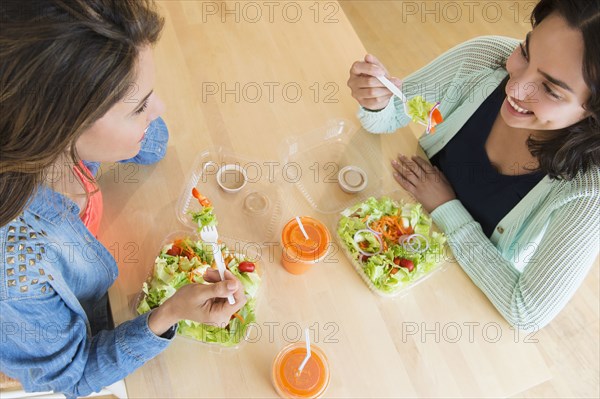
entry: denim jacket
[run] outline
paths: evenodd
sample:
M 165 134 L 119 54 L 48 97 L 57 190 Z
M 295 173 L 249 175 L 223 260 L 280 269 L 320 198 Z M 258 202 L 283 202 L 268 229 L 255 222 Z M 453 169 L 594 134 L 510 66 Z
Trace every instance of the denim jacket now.
M 0 257 L 3 263 L 0 269 L 0 371 L 19 380 L 26 391 L 52 391 L 64 393 L 67 397 L 84 396 L 97 391 L 123 378 L 165 349 L 171 341 L 155 335 L 148 327 L 148 313 L 123 323 L 113 329 L 107 329 L 106 294 L 118 275 L 117 265 L 111 254 L 87 229 L 79 218 L 79 208 L 74 202 L 42 185 L 37 191 L 22 214 L 0 229 Z M 124 162 L 147 164 L 160 160 L 166 152 L 168 133 L 165 123 L 159 118 L 151 123 L 137 156 Z M 85 163 L 94 174 L 98 169 L 98 163 Z

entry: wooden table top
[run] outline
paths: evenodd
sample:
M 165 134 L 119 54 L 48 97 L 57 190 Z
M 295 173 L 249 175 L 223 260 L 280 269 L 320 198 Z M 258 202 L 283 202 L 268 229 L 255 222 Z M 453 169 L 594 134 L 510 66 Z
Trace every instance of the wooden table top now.
M 171 134 L 167 156 L 154 166 L 105 165 L 100 180 L 106 203 L 100 238 L 118 260 L 120 275 L 109 293 L 116 324 L 135 317 L 134 302 L 165 236 L 183 227 L 176 216 L 177 203 L 197 154 L 212 146 L 223 146 L 248 159 L 280 162 L 282 141 L 327 124 L 328 119 L 343 118 L 358 126 L 356 102 L 351 98 L 346 82 L 351 63 L 365 56 L 365 49 L 336 2 L 236 2 L 164 1 L 159 3 L 167 22 L 161 40 L 154 51 L 157 68 L 156 90 L 168 107 L 164 116 Z M 271 364 L 278 351 L 289 342 L 299 339 L 300 327 L 311 327 L 312 339 L 328 354 L 332 379 L 326 397 L 510 396 L 545 381 L 551 376 L 531 336 L 513 331 L 455 262 L 447 262 L 444 269 L 396 300 L 380 298 L 369 290 L 340 251 L 330 261 L 298 277 L 287 273 L 281 266 L 277 249 L 263 259 L 266 285 L 257 312 L 257 335 L 237 351 L 220 352 L 178 336 L 166 351 L 126 378 L 128 397 L 276 397 L 270 378 Z M 379 165 L 383 191 L 399 190 L 391 177 L 387 160 L 398 152 L 413 153 L 417 151 L 416 126 L 410 126 L 392 135 L 372 135 L 358 128 L 348 144 L 381 156 L 373 161 Z M 294 215 L 312 215 L 333 227 L 336 217 L 316 212 L 293 183 L 285 182 L 279 184 L 284 201 L 277 231 Z M 228 215 L 217 217 L 235 217 L 235 209 Z

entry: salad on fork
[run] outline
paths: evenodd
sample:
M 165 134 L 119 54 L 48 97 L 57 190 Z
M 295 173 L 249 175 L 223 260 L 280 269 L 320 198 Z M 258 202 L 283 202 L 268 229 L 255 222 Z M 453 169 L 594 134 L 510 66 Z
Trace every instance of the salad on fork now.
M 443 117 L 439 109 L 440 102 L 431 103 L 427 101 L 421 96 L 416 96 L 408 100 L 401 90 L 388 79 L 384 76 L 377 76 L 378 80 L 395 95 L 401 100 L 404 108 L 405 114 L 409 116 L 413 122 L 426 126 L 426 132 L 427 134 L 435 132 L 435 127 L 443 121 Z

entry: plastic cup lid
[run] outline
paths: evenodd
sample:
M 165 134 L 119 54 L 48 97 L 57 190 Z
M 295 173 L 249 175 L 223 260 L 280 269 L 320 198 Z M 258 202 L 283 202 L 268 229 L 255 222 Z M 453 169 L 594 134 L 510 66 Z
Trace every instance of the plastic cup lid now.
M 295 219 L 290 220 L 283 229 L 282 234 L 282 243 L 288 255 L 293 255 L 303 260 L 316 260 L 327 252 L 330 241 L 330 235 L 327 229 L 323 223 L 313 218 L 304 216 L 300 218 L 309 238 L 306 239 Z

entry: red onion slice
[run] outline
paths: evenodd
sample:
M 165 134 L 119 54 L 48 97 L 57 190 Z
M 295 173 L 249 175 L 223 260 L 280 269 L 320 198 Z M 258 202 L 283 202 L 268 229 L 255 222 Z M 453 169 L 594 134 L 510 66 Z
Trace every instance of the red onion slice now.
M 409 252 L 419 252 L 419 253 L 427 251 L 429 248 L 429 240 L 424 236 L 417 233 L 408 235 L 404 235 L 399 238 L 398 243 L 403 246 L 404 249 Z M 426 242 L 425 243 L 425 247 L 422 249 L 422 241 Z M 415 246 L 416 243 L 419 246 Z
M 376 233 L 369 229 L 361 229 L 356 232 L 353 238 L 354 242 L 357 243 L 357 247 L 358 251 L 361 255 L 368 256 L 372 256 L 377 255 L 382 252 L 383 245 L 381 237 Z M 380 245 L 378 252 L 370 253 L 362 250 L 359 245 L 357 241 L 358 235 L 361 233 L 366 233 L 364 232 L 372 234 L 378 241 Z
M 371 223 L 367 221 L 366 226 L 367 230 L 373 233 L 377 236 L 381 236 L 383 234 L 380 232 L 378 232 L 371 228 L 369 224 L 369 223 Z M 374 221 L 376 220 L 372 220 L 371 222 Z

